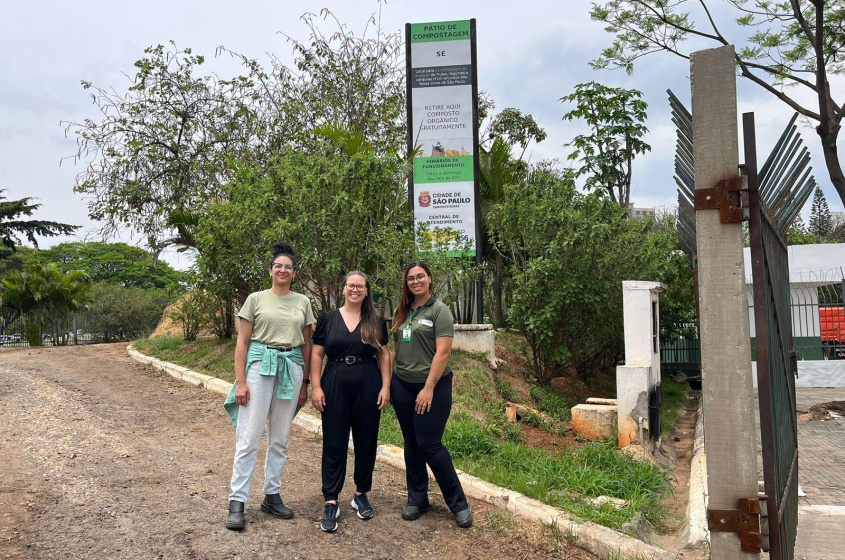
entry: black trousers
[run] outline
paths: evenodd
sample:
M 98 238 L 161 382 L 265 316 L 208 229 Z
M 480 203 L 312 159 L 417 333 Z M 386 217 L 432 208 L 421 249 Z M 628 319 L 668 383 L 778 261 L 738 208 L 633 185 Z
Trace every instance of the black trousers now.
M 445 501 L 453 515 L 469 507 L 450 455 L 442 442 L 446 424 L 451 411 L 452 401 L 452 373 L 439 380 L 434 390 L 431 410 L 423 414 L 416 414 L 415 409 L 415 401 L 418 394 L 424 387 L 424 383 L 409 383 L 403 381 L 394 375 L 391 384 L 391 398 L 404 439 L 404 453 L 408 491 L 408 505 L 424 506 L 428 504 L 428 487 L 429 481 L 426 465 L 430 467 L 443 494 Z
M 378 442 L 378 432 L 381 412 L 378 408 L 377 401 L 382 384 L 381 376 L 376 365 L 369 363 L 349 365 L 342 363 L 332 363 L 322 375 L 321 384 L 326 400 L 326 405 L 322 414 L 323 441 L 322 464 L 322 491 L 326 501 L 337 500 L 342 489 L 346 475 L 349 433 L 351 428 L 354 447 L 354 481 L 358 492 L 365 493 L 371 490 Z

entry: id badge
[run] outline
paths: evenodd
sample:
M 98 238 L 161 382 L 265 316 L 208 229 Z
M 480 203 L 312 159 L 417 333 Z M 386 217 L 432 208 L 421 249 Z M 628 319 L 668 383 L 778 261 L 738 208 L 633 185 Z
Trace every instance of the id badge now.
M 410 342 L 411 340 L 411 330 L 410 326 L 409 326 L 402 329 L 402 338 L 403 342 Z

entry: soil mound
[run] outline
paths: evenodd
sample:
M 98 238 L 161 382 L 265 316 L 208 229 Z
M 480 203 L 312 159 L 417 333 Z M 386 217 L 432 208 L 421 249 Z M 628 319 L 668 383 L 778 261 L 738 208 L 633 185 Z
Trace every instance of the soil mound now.
M 156 328 L 149 338 L 171 338 L 183 336 L 183 328 L 181 323 L 171 318 L 171 311 L 178 307 L 183 301 L 189 301 L 193 296 L 193 292 L 189 292 L 180 297 L 177 301 L 165 308 L 161 318 Z M 214 336 L 213 330 L 205 328 L 201 328 L 198 333 L 198 337 L 207 337 Z

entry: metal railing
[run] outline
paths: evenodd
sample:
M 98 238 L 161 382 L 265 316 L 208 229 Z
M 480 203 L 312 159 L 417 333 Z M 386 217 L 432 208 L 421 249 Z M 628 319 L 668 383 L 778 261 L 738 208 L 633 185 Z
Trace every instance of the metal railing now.
M 124 339 L 117 333 L 93 330 L 91 319 L 88 312 L 84 311 L 51 325 L 42 325 L 36 335 L 40 338 L 42 346 L 57 346 L 82 345 L 121 341 Z M 26 347 L 30 346 L 25 330 L 25 325 L 22 319 L 18 317 L 12 320 L 4 316 L 0 316 L 0 347 Z
M 794 347 L 798 353 L 798 360 L 845 360 L 845 301 L 843 297 L 844 282 L 837 279 L 843 276 L 842 271 L 830 271 L 801 279 L 804 284 L 793 284 L 790 290 L 790 306 Z M 699 342 L 697 338 L 680 338 L 661 341 L 661 364 L 665 373 L 683 373 L 688 375 L 696 371 L 700 362 Z M 756 332 L 752 331 L 750 346 L 752 360 L 756 360 Z M 749 318 L 753 321 L 755 311 L 753 302 L 748 302 Z

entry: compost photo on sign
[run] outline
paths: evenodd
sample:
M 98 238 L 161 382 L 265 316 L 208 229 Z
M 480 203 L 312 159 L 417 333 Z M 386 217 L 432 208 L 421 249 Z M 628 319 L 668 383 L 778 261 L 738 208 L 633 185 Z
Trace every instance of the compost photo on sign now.
M 410 199 L 416 223 L 426 223 L 435 238 L 437 229 L 451 228 L 467 239 L 470 250 L 461 254 L 474 255 L 476 250 L 477 200 L 476 192 L 477 118 L 475 109 L 477 85 L 474 63 L 473 20 L 409 24 L 406 28 L 408 55 L 409 150 L 415 153 Z

